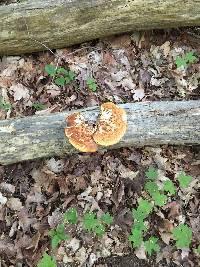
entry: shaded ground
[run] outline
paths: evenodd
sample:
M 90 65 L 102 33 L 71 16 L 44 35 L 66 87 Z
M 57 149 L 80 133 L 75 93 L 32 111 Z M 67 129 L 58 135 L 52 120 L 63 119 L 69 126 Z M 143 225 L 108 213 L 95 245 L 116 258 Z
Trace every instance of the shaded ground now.
M 139 197 L 146 197 L 143 187 L 146 179 L 145 172 L 151 165 L 158 169 L 160 181 L 167 175 L 178 187 L 177 178 L 177 173 L 184 171 L 193 177 L 191 186 L 185 191 L 179 190 L 176 197 L 170 197 L 167 204 L 153 213 L 149 219 L 149 229 L 146 236 L 155 235 L 159 237 L 160 252 L 153 256 L 153 263 L 157 262 L 157 266 L 198 266 L 200 257 L 194 250 L 200 242 L 199 192 L 200 178 L 200 158 L 199 147 L 183 147 L 163 146 L 155 148 L 126 148 L 110 151 L 105 151 L 92 154 L 81 154 L 60 158 L 53 158 L 11 165 L 6 167 L 0 166 L 0 262 L 2 266 L 35 266 L 42 256 L 43 252 L 47 250 L 56 256 L 57 260 L 68 266 L 69 262 L 77 262 L 78 266 L 91 266 L 97 260 L 96 266 L 154 266 L 146 260 L 140 260 L 147 257 L 143 251 L 134 251 L 128 239 L 133 221 L 131 210 L 136 207 Z M 109 101 L 120 103 L 140 101 L 154 101 L 199 99 L 199 89 L 200 70 L 199 57 L 199 39 L 192 33 L 194 29 L 183 29 L 185 30 L 155 31 L 129 34 L 98 40 L 78 46 L 49 52 L 44 52 L 16 57 L 3 57 L 0 63 L 0 119 L 38 114 L 45 114 L 96 105 Z M 49 230 L 54 229 L 62 220 L 63 213 L 70 207 L 76 207 L 80 216 L 87 210 L 96 211 L 98 215 L 108 212 L 114 216 L 114 223 L 102 238 L 98 238 L 93 234 L 84 230 L 80 221 L 77 226 L 67 226 L 67 231 L 73 237 L 68 241 L 62 242 L 57 250 L 52 251 L 50 243 Z M 182 222 L 186 223 L 193 229 L 193 237 L 191 247 L 189 251 L 184 252 L 175 248 L 170 229 Z M 56 85 L 54 80 L 44 70 L 46 64 L 58 65 L 75 72 L 75 80 L 63 86 Z M 189 52 L 193 52 L 199 60 L 182 68 L 177 68 L 176 61 L 177 57 Z M 94 92 L 88 88 L 87 79 L 92 77 L 96 80 L 97 90 Z M 126 255 L 134 252 L 140 259 L 130 256 L 123 258 L 106 258 L 112 255 Z M 107 259 L 102 261 L 102 257 Z

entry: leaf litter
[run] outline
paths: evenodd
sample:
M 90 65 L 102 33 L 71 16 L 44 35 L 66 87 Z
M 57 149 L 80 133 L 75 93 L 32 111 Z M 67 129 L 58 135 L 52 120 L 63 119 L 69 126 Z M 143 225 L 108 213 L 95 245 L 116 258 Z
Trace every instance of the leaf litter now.
M 191 185 L 185 189 L 179 190 L 177 198 L 170 196 L 168 203 L 154 213 L 148 223 L 151 227 L 152 235 L 156 233 L 161 238 L 160 244 L 162 248 L 153 259 L 161 266 L 172 264 L 191 266 L 197 266 L 200 257 L 193 251 L 177 250 L 172 245 L 171 229 L 181 223 L 189 224 L 194 234 L 193 245 L 199 244 L 200 229 L 199 224 L 199 205 L 200 154 L 194 148 L 166 146 L 161 146 L 157 148 L 126 148 L 109 151 L 98 152 L 92 157 L 85 155 L 68 156 L 64 158 L 54 158 L 26 163 L 22 163 L 0 168 L 0 263 L 4 266 L 36 266 L 42 255 L 50 246 L 49 231 L 61 223 L 63 214 L 71 207 L 76 207 L 79 215 L 83 215 L 85 211 L 95 211 L 99 217 L 104 213 L 108 212 L 115 217 L 111 228 L 102 238 L 98 238 L 91 233 L 86 233 L 80 220 L 75 227 L 68 224 L 67 231 L 71 236 L 70 240 L 62 241 L 56 253 L 57 260 L 66 263 L 76 263 L 80 266 L 102 266 L 101 258 L 116 255 L 126 255 L 133 252 L 128 238 L 132 224 L 131 210 L 136 207 L 138 198 L 144 194 L 145 173 L 149 166 L 155 166 L 158 170 L 158 177 L 160 185 L 168 176 L 175 185 L 178 185 L 177 174 L 183 170 L 193 177 Z M 98 105 L 108 100 L 121 103 L 142 101 L 199 99 L 199 61 L 182 68 L 177 68 L 175 63 L 176 57 L 192 51 L 198 56 L 200 48 L 191 46 L 189 42 L 183 45 L 179 32 L 173 31 L 167 36 L 168 40 L 163 37 L 162 31 L 152 32 L 150 38 L 144 33 L 136 33 L 107 38 L 76 47 L 55 50 L 59 60 L 48 52 L 41 52 L 34 55 L 29 55 L 13 57 L 3 57 L 0 63 L 0 95 L 6 103 L 10 103 L 12 107 L 7 110 L 0 108 L 0 118 L 4 119 L 37 114 L 45 114 L 67 110 L 77 109 L 89 106 Z M 61 87 L 55 84 L 53 78 L 48 76 L 44 70 L 46 64 L 60 65 L 71 70 L 75 73 L 75 80 L 71 83 Z M 141 247 L 134 252 L 139 259 L 146 259 L 145 246 L 149 245 L 149 252 L 154 249 L 158 250 L 157 244 L 143 243 Z M 98 89 L 93 93 L 87 86 L 88 77 L 93 77 L 97 83 Z M 35 110 L 34 103 L 39 103 L 45 106 L 45 110 Z

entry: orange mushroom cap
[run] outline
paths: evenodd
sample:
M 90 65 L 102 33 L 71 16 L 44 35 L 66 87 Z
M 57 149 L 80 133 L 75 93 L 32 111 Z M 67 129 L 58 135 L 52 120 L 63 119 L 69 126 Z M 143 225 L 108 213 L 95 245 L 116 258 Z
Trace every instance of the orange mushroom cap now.
M 96 143 L 103 146 L 109 146 L 118 143 L 125 133 L 127 128 L 127 118 L 126 111 L 123 109 L 117 106 L 113 103 L 112 102 L 108 102 L 101 105 L 101 115 L 98 122 L 97 127 L 97 129 L 93 135 L 93 138 Z
M 66 118 L 67 123 L 68 125 L 69 126 L 65 128 L 65 134 L 71 144 L 77 149 L 82 152 L 96 152 L 98 148 L 98 146 L 95 142 L 92 137 L 94 133 L 94 128 L 85 123 L 84 117 L 78 112 L 70 115 Z

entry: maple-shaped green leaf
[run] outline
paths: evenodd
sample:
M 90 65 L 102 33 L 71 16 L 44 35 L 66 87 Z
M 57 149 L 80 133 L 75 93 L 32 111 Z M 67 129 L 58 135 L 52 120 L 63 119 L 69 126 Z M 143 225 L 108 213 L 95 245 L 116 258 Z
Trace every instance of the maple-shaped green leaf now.
M 109 225 L 113 223 L 113 216 L 111 216 L 108 212 L 106 213 L 101 216 L 101 220 L 106 224 Z
M 56 85 L 60 86 L 64 86 L 66 81 L 65 82 L 65 78 L 63 77 L 59 77 L 55 79 L 54 82 Z
M 56 260 L 45 252 L 43 255 L 42 259 L 41 259 L 37 265 L 37 267 L 55 267 L 57 266 L 56 261 Z
M 53 76 L 56 74 L 56 66 L 49 64 L 48 63 L 45 67 L 45 70 L 48 75 Z
M 188 66 L 187 65 L 187 62 L 185 58 L 179 56 L 178 55 L 175 61 L 175 62 L 177 66 L 177 68 L 184 67 Z
M 158 172 L 154 167 L 150 167 L 147 172 L 145 172 L 146 175 L 148 179 L 152 180 L 156 180 L 158 176 Z
M 144 222 L 145 221 L 140 220 L 142 221 L 135 221 L 134 224 L 134 228 L 142 232 L 143 231 L 144 233 L 147 229 L 147 227 Z
M 139 202 L 139 204 L 137 208 L 138 209 L 133 209 L 132 212 L 133 218 L 135 223 L 136 222 L 141 222 L 149 215 L 153 208 L 153 205 L 149 202 L 146 200 L 141 199 Z
M 164 180 L 163 189 L 164 191 L 169 192 L 170 195 L 175 195 L 176 191 L 176 186 L 175 188 L 174 183 L 170 180 L 166 180 L 165 182 Z
M 150 255 L 154 252 L 158 252 L 160 249 L 159 245 L 157 244 L 158 238 L 154 237 L 150 237 L 149 240 L 145 241 L 144 243 L 145 249 L 147 253 L 148 254 Z
M 185 60 L 189 63 L 193 63 L 197 62 L 198 58 L 194 55 L 194 52 L 189 52 L 185 54 Z
M 76 224 L 78 220 L 78 214 L 76 209 L 74 208 L 72 208 L 68 210 L 64 215 L 64 220 L 72 224 Z
M 145 188 L 145 189 L 151 196 L 155 193 L 159 192 L 159 190 L 158 186 L 155 182 L 151 181 L 147 181 L 144 188 Z
M 190 245 L 192 240 L 192 230 L 186 225 L 182 224 L 172 230 L 173 238 L 176 240 L 176 244 L 177 248 L 189 248 Z
M 141 231 L 136 228 L 132 228 L 131 234 L 130 234 L 128 239 L 130 239 L 128 240 L 132 242 L 133 249 L 134 248 L 139 248 L 141 245 L 143 240 L 142 233 Z
M 181 172 L 178 176 L 177 178 L 179 182 L 180 187 L 184 189 L 185 188 L 187 188 L 192 180 L 192 177 L 188 175 L 187 175 L 183 172 Z
M 165 196 L 165 195 L 158 192 L 156 194 L 155 192 L 152 196 L 153 199 L 156 206 L 162 207 L 163 206 L 167 203 L 167 196 Z
M 97 236 L 102 237 L 105 233 L 105 228 L 103 224 L 99 223 L 94 227 L 94 232 L 95 232 Z
M 86 83 L 91 91 L 95 92 L 97 90 L 97 86 L 96 81 L 94 78 L 88 78 L 86 81 Z
M 90 231 L 94 229 L 98 223 L 98 221 L 95 214 L 92 212 L 87 212 L 84 214 L 83 221 L 83 225 L 86 230 Z
M 66 240 L 67 240 L 71 237 L 65 233 L 65 228 L 64 224 L 59 224 L 56 229 L 51 230 L 50 229 L 49 234 L 51 238 L 51 245 L 53 249 L 57 248 L 61 241 Z

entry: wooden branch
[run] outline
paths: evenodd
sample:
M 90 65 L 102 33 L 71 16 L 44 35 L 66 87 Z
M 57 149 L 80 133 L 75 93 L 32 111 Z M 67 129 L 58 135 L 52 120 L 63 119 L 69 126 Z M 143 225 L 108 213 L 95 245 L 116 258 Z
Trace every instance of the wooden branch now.
M 127 111 L 128 119 L 128 129 L 123 139 L 116 145 L 107 149 L 122 147 L 152 145 L 168 144 L 185 145 L 200 144 L 200 101 L 173 101 L 171 102 L 150 102 L 120 105 Z M 0 121 L 0 164 L 4 165 L 17 162 L 44 157 L 57 156 L 62 156 L 71 153 L 78 153 L 68 142 L 64 135 L 65 119 L 71 112 L 65 112 L 47 115 L 29 117 Z M 81 110 L 85 118 L 93 122 L 95 122 L 99 113 L 99 107 L 94 107 Z
M 160 1 L 156 0 L 78 0 L 30 0 L 30 1 L 4 6 L 0 6 L 0 54 L 17 54 L 36 51 L 46 50 L 47 47 L 51 48 L 61 48 L 97 38 L 124 32 L 129 32 L 135 30 L 147 29 L 180 27 L 181 26 L 200 25 L 200 0 L 164 0 Z

